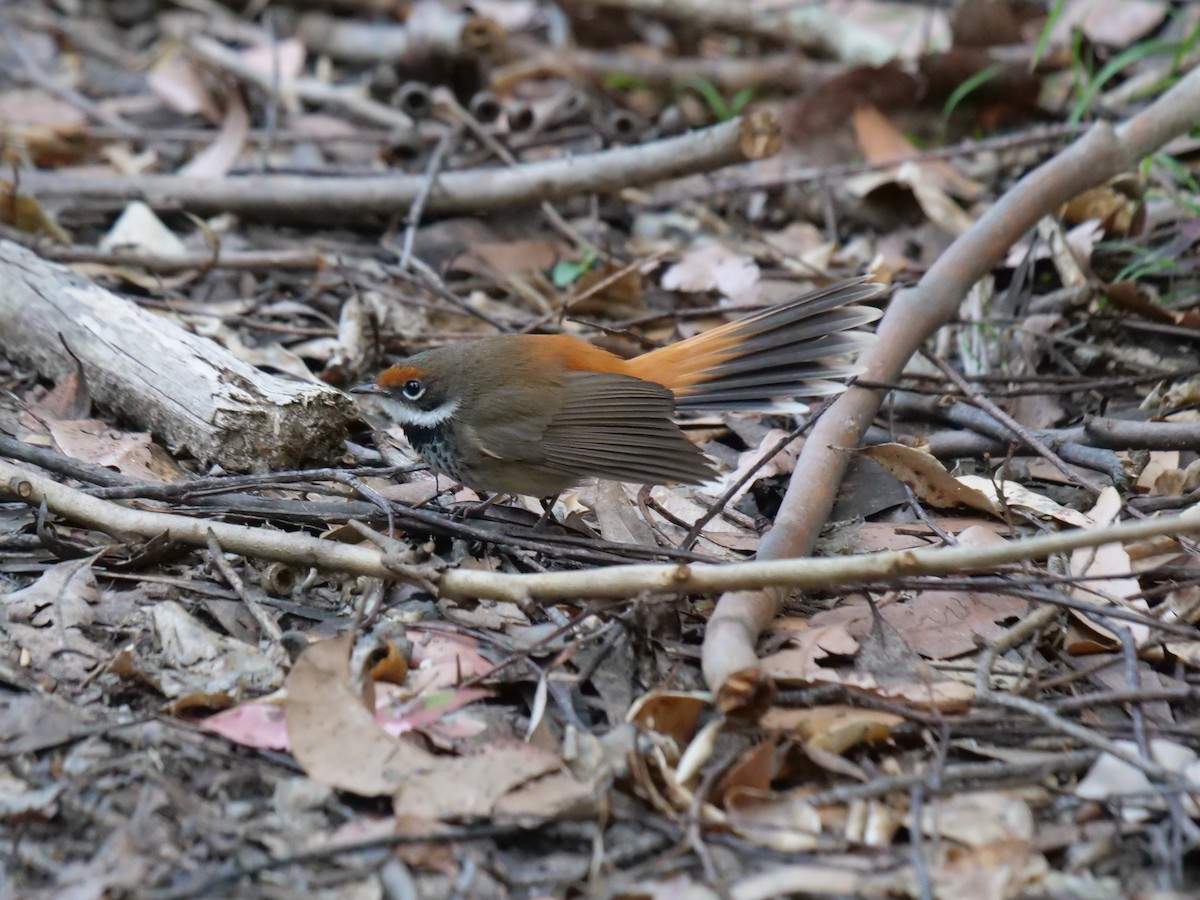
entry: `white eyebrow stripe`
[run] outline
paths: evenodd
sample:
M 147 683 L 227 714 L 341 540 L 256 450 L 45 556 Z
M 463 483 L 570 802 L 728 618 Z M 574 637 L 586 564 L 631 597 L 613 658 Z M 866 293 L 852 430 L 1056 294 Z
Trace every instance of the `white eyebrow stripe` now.
M 439 406 L 429 410 L 418 410 L 386 397 L 375 397 L 376 400 L 388 414 L 392 418 L 402 426 L 409 425 L 421 428 L 430 428 L 438 426 L 454 415 L 460 407 L 460 400 L 449 400 Z

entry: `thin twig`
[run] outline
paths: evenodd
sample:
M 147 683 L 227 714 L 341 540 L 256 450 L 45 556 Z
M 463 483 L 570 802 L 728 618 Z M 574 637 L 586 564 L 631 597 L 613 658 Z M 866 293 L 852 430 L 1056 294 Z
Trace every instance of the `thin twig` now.
M 259 603 L 224 556 L 224 552 L 213 531 L 208 529 L 206 544 L 211 561 L 242 601 L 257 623 L 264 637 L 271 643 L 276 663 L 286 663 L 288 656 L 279 625 Z
M 406 226 L 399 263 L 399 267 L 404 271 L 409 268 L 414 242 L 425 204 L 440 174 L 446 158 L 458 144 L 462 136 L 462 126 L 454 126 L 439 141 L 429 159 L 424 175 L 425 183 L 410 207 L 405 221 Z
M 694 594 L 725 590 L 784 586 L 805 589 L 843 584 L 886 583 L 899 576 L 936 575 L 983 569 L 1085 547 L 1144 539 L 1164 534 L 1200 533 L 1200 508 L 1182 515 L 1092 529 L 1076 529 L 1003 544 L 974 547 L 930 548 L 821 559 L 771 560 L 729 564 L 625 565 L 602 570 L 570 571 L 518 574 L 462 569 L 443 572 L 435 580 L 442 596 L 454 598 L 487 598 L 521 603 L 576 597 L 626 598 L 644 592 Z M 96 498 L 0 460 L 0 486 L 13 497 L 35 507 L 45 499 L 50 510 L 80 524 L 118 535 L 124 533 L 153 537 L 167 530 L 173 540 L 204 547 L 210 527 L 224 549 L 241 554 L 383 578 L 411 578 L 410 573 L 373 547 L 325 541 L 308 535 L 234 525 L 130 508 Z
M 972 401 L 1007 428 L 1029 448 L 1040 455 L 1063 474 L 1068 480 L 1097 496 L 1103 491 L 1102 487 L 1080 475 L 1062 460 L 1059 455 L 971 384 L 943 359 L 923 349 L 921 354 L 930 362 L 937 367 Z

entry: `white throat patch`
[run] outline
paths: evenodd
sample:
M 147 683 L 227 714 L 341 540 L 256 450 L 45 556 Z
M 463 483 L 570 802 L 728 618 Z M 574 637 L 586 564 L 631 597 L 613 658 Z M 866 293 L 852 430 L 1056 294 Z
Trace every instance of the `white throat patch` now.
M 376 396 L 375 400 L 389 416 L 402 426 L 410 425 L 421 428 L 430 428 L 438 426 L 453 416 L 460 406 L 460 402 L 456 400 L 450 400 L 430 410 L 418 410 L 389 398 Z

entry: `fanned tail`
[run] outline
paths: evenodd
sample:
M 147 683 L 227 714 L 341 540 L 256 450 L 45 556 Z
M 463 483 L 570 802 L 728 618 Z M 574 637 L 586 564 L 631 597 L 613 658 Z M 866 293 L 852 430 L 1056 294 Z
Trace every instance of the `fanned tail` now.
M 663 384 L 674 392 L 678 409 L 705 410 L 735 410 L 802 413 L 808 410 L 802 399 L 827 396 L 844 390 L 844 381 L 862 373 L 853 361 L 861 350 L 875 341 L 873 333 L 855 330 L 878 319 L 883 313 L 874 307 L 854 305 L 881 295 L 885 287 L 859 278 L 811 292 L 788 302 L 629 360 L 626 371 L 633 376 Z

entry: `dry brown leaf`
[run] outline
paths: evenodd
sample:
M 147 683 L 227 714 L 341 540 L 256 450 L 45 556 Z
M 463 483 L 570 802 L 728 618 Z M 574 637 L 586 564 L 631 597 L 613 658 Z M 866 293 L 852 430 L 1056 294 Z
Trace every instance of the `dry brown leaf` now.
M 894 184 L 909 189 L 929 220 L 950 234 L 960 235 L 973 225 L 973 218 L 956 203 L 953 197 L 969 201 L 979 197 L 983 190 L 982 185 L 963 175 L 946 161 L 913 161 L 920 151 L 877 108 L 865 104 L 854 111 L 855 133 L 859 144 L 868 160 L 874 163 L 896 163 L 895 169 L 865 173 L 846 180 L 845 188 L 855 196 L 864 197 L 886 185 Z
M 151 672 L 161 690 L 169 697 L 175 698 L 196 694 L 228 693 L 237 696 L 250 689 L 264 691 L 278 687 L 284 678 L 280 666 L 256 647 L 214 631 L 189 614 L 183 606 L 173 601 L 157 602 L 150 610 L 150 617 L 160 651 L 157 668 L 142 667 Z
M 285 707 L 288 738 L 294 755 L 309 776 L 320 783 L 364 796 L 390 795 L 418 773 L 432 766 L 437 759 L 413 744 L 392 738 L 376 722 L 374 711 L 367 706 L 361 693 L 352 686 L 348 664 L 354 639 L 352 633 L 314 644 L 301 653 L 287 678 Z
M 97 465 L 109 467 L 139 480 L 157 482 L 173 482 L 184 476 L 183 471 L 163 449 L 154 443 L 149 433 L 123 432 L 100 420 L 84 419 L 71 421 L 49 421 L 47 425 L 58 448 L 66 455 Z
M 393 803 L 397 815 L 414 815 L 426 818 L 479 818 L 492 815 L 497 802 L 507 794 L 529 781 L 557 770 L 562 764 L 558 755 L 527 744 L 493 742 L 480 754 L 452 759 L 437 759 L 433 765 L 403 772 L 393 791 Z
M 554 265 L 558 257 L 558 246 L 543 237 L 502 242 L 474 242 L 449 266 L 453 270 L 502 278 L 506 276 L 547 269 Z
M 627 714 L 627 721 L 647 730 L 672 738 L 680 749 L 686 747 L 696 733 L 701 715 L 712 708 L 712 697 L 706 694 L 664 691 L 651 691 L 637 699 Z
M 596 787 L 584 781 L 578 780 L 567 773 L 552 773 L 522 785 L 499 799 L 494 805 L 492 813 L 499 818 L 509 818 L 543 820 L 585 820 L 594 819 L 602 812 L 604 805 Z
M 694 549 L 707 555 L 732 561 L 743 560 L 745 552 L 753 552 L 757 549 L 760 539 L 758 534 L 752 530 L 740 528 L 725 517 L 718 516 L 707 523 Z M 707 508 L 673 487 L 657 485 L 650 488 L 650 496 L 667 514 L 685 523 L 691 523 L 698 520 L 707 512 Z M 686 530 L 676 525 L 669 519 L 655 515 L 653 520 L 656 528 L 673 540 L 681 540 Z M 633 485 L 622 485 L 631 500 L 635 502 L 640 489 Z
M 636 269 L 621 267 L 611 263 L 604 263 L 582 274 L 573 286 L 572 297 L 566 304 L 567 312 L 573 316 L 600 316 L 617 319 L 634 317 L 645 311 L 640 274 Z
M 952 476 L 938 460 L 930 454 L 899 443 L 885 443 L 855 451 L 875 461 L 897 479 L 910 486 L 921 500 L 937 508 L 949 508 L 964 506 L 993 514 L 999 512 L 994 500 L 981 490 L 967 486 L 959 479 Z
M 891 683 L 885 684 L 870 673 L 821 665 L 820 661 L 832 655 L 850 656 L 858 652 L 859 644 L 842 625 L 807 628 L 806 623 L 789 620 L 788 627 L 794 631 L 792 641 L 796 646 L 788 647 L 767 656 L 761 662 L 763 673 L 780 682 L 806 684 L 838 684 L 882 697 L 899 698 L 918 705 L 945 710 L 962 708 L 974 698 L 974 689 L 960 682 L 935 680 Z
M 246 48 L 238 53 L 248 66 L 264 74 L 273 76 L 277 70 L 281 82 L 293 81 L 301 75 L 308 52 L 300 39 L 290 38 L 272 44 L 266 43 Z
M 1097 759 L 1088 772 L 1075 788 L 1075 796 L 1111 804 L 1122 797 L 1121 806 L 1122 815 L 1126 822 L 1139 822 L 1150 818 L 1152 814 L 1166 808 L 1165 798 L 1145 774 L 1139 769 L 1105 751 Z M 1152 738 L 1149 744 L 1153 760 L 1168 771 L 1185 777 L 1189 782 L 1196 783 L 1200 770 L 1196 750 L 1165 738 Z M 1133 757 L 1140 754 L 1134 741 L 1118 740 L 1115 744 Z M 1189 814 L 1195 818 L 1199 812 L 1193 799 L 1184 793 L 1183 798 Z
M 1148 613 L 1149 608 L 1145 600 L 1139 598 L 1141 587 L 1137 577 L 1129 577 L 1132 566 L 1128 552 L 1123 544 L 1113 543 L 1090 548 L 1079 548 L 1071 553 L 1071 575 L 1088 579 L 1070 588 L 1072 595 L 1094 605 L 1117 605 L 1132 611 Z M 1110 631 L 1076 610 L 1070 610 L 1072 625 L 1066 640 L 1067 649 L 1074 653 L 1104 652 L 1120 647 L 1120 639 Z M 1123 506 L 1119 493 L 1110 485 L 1104 489 L 1087 517 L 1085 528 L 1104 528 L 1116 521 Z M 1150 635 L 1148 627 L 1135 623 L 1121 623 L 1122 628 L 1128 628 L 1139 647 Z
M 853 527 L 854 549 L 861 552 L 910 549 L 940 544 L 942 540 L 939 534 L 922 523 L 916 522 L 893 523 L 889 522 L 866 522 Z M 992 520 L 975 519 L 964 516 L 942 516 L 931 519 L 941 531 L 960 536 L 968 531 L 985 530 L 999 538 L 1007 526 Z
M 1018 508 L 1059 520 L 1078 527 L 1085 527 L 1088 520 L 1085 514 L 1071 508 L 1064 506 L 1013 481 L 1003 481 L 999 486 L 1003 493 L 1003 504 L 1001 504 L 998 486 L 992 479 L 979 476 L 963 475 L 958 478 L 959 483 L 987 495 L 998 508 L 1005 506 Z
M 35 198 L 16 194 L 11 183 L 0 179 L 0 222 L 30 234 L 42 235 L 60 243 L 70 243 L 72 237 L 38 203 Z
M 147 86 L 167 107 L 185 116 L 200 114 L 212 122 L 220 120 L 220 109 L 194 65 L 187 59 L 177 55 L 163 58 L 147 75 Z
M 946 659 L 975 651 L 979 645 L 977 639 L 991 639 L 1006 631 L 1001 622 L 1023 616 L 1028 610 L 1028 601 L 1002 594 L 977 591 L 949 590 L 945 591 L 920 591 L 910 598 L 889 604 L 880 610 L 881 615 L 898 631 L 908 645 L 927 658 Z M 871 613 L 865 603 L 844 603 L 833 609 L 817 613 L 810 621 L 814 627 L 841 625 L 855 638 L 863 638 L 871 628 Z
M 27 663 L 36 671 L 58 679 L 80 681 L 108 658 L 108 653 L 88 638 L 82 630 L 93 623 L 100 594 L 92 569 L 93 557 L 52 565 L 29 587 L 0 596 L 0 628 L 27 656 Z
M 594 510 L 602 538 L 607 541 L 648 546 L 654 546 L 656 542 L 653 530 L 641 515 L 635 503 L 630 500 L 622 486 L 616 482 L 600 480 L 595 487 Z
M 806 793 L 800 790 L 782 793 L 742 787 L 731 790 L 725 801 L 725 810 L 729 826 L 736 834 L 753 843 L 784 853 L 795 853 L 811 851 L 817 847 L 822 828 L 820 816 L 817 811 L 805 798 Z
M 443 688 L 454 687 L 464 680 L 487 675 L 495 667 L 478 652 L 477 642 L 468 635 L 421 630 L 414 628 L 408 631 L 408 637 L 413 642 L 412 663 L 414 670 L 409 688 L 415 694 Z
M 760 461 L 789 434 L 781 429 L 770 429 L 756 447 L 739 455 L 737 468 L 714 482 L 709 492 L 716 496 L 722 495 L 737 482 L 743 482 L 729 499 L 728 504 L 733 505 L 760 480 L 767 478 L 791 473 L 804 443 L 802 439 L 797 439 L 759 466 Z
M 1140 232 L 1145 220 L 1145 209 L 1140 197 L 1120 188 L 1128 186 L 1128 181 L 1123 179 L 1089 189 L 1073 198 L 1063 208 L 1063 220 L 1069 226 L 1074 226 L 1090 221 L 1098 222 L 1106 237 L 1126 236 Z
M 811 745 L 831 753 L 842 754 L 856 745 L 874 743 L 888 738 L 892 730 L 905 722 L 902 717 L 886 712 L 842 705 L 828 705 L 804 709 L 789 709 L 773 708 L 764 715 L 759 724 L 765 730 L 779 730 L 794 734 L 807 745 Z
M 811 223 L 794 221 L 782 230 L 763 233 L 763 239 L 768 245 L 784 254 L 786 263 L 788 257 L 801 262 L 808 273 L 828 270 L 832 262 L 838 245 L 828 239 L 827 235 Z
M 1031 852 L 1034 822 L 1028 803 L 1016 794 L 983 791 L 957 793 L 930 802 L 922 811 L 922 830 L 926 835 L 940 839 L 932 844 L 936 849 L 929 872 L 938 897 L 978 897 L 982 900 L 1004 900 L 1019 895 L 1027 885 L 1045 872 L 1047 865 L 1044 858 Z
M 761 741 L 741 753 L 722 775 L 712 795 L 714 802 L 719 806 L 724 806 L 726 797 L 733 791 L 739 789 L 768 790 L 776 772 L 776 751 L 778 744 L 778 736 L 770 736 L 765 740 Z

